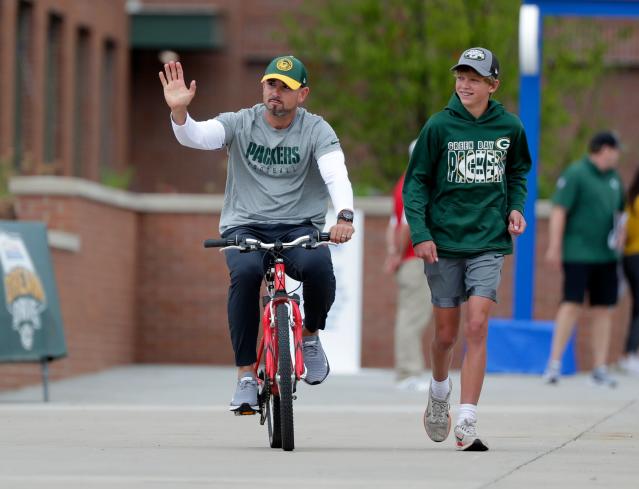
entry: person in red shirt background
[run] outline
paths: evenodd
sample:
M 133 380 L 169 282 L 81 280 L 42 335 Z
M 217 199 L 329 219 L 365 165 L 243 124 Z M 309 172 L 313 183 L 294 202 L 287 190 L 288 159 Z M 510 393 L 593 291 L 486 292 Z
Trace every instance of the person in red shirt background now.
M 404 213 L 402 194 L 404 174 L 396 184 L 393 193 L 393 207 L 386 234 L 387 255 L 385 262 L 385 272 L 395 274 L 398 288 L 396 317 L 394 330 L 395 348 L 395 371 L 397 387 L 406 390 L 427 391 L 430 380 L 424 374 L 423 334 L 432 316 L 432 307 L 429 287 L 424 272 L 424 261 L 415 256 L 410 238 L 410 232 Z M 409 147 L 409 157 L 412 152 L 416 141 L 413 141 Z

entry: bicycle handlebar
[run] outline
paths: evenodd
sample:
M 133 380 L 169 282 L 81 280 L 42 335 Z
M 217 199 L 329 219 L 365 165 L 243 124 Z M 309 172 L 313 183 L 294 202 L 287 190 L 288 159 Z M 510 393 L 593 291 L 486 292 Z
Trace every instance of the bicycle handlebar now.
M 289 248 L 303 245 L 306 249 L 314 248 L 321 242 L 330 242 L 330 233 L 326 233 L 317 231 L 315 233 L 301 236 L 290 242 L 286 242 L 264 243 L 259 240 L 252 238 L 242 238 L 235 236 L 223 239 L 206 239 L 203 244 L 205 248 L 210 248 L 217 247 L 221 248 L 238 249 L 242 251 L 249 251 L 261 249 L 267 250 Z
M 219 247 L 223 247 L 237 245 L 239 244 L 237 236 L 233 236 L 235 237 L 224 239 L 206 239 L 202 245 L 206 248 Z

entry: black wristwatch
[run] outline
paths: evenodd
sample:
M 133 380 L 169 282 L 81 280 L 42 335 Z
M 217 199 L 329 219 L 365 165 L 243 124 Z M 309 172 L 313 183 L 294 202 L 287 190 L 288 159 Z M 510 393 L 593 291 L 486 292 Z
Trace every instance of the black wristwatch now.
M 352 223 L 354 218 L 354 214 L 352 210 L 344 209 L 339 212 L 336 219 Z

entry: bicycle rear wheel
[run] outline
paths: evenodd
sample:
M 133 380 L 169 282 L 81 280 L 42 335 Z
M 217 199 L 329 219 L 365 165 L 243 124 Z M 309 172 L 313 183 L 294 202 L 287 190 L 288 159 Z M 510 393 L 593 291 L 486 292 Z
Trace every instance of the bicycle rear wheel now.
M 293 396 L 292 365 L 289 341 L 289 319 L 288 308 L 286 304 L 278 304 L 276 308 L 276 315 L 278 334 L 278 344 L 279 354 L 278 369 L 279 379 L 278 383 L 279 387 L 279 405 L 281 430 L 282 448 L 286 451 L 290 451 L 294 449 Z

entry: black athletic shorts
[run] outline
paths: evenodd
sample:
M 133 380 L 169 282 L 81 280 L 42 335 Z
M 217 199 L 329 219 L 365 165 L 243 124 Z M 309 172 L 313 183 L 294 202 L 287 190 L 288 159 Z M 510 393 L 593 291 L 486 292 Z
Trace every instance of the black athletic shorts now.
M 586 291 L 588 292 L 589 302 L 590 306 L 612 306 L 617 303 L 618 295 L 618 287 L 617 262 L 601 263 L 569 263 L 563 262 L 564 277 L 563 300 L 565 302 L 584 303 Z

